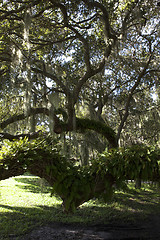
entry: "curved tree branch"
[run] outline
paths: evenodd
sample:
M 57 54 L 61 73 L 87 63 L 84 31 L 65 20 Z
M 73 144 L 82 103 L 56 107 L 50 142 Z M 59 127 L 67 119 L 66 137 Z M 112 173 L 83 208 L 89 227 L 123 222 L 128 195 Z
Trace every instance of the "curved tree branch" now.
M 102 19 L 104 23 L 105 33 L 107 38 L 110 39 L 116 40 L 117 38 L 115 34 L 116 33 L 113 33 L 110 22 L 109 15 L 109 14 L 106 8 L 103 4 L 96 1 L 92 1 L 84 0 L 82 1 L 91 8 L 97 8 L 101 10 L 102 14 Z
M 87 72 L 90 72 L 91 70 L 90 58 L 89 45 L 87 39 L 84 38 L 83 35 L 80 34 L 74 27 L 69 24 L 66 26 L 75 33 L 79 40 L 83 43 L 84 49 L 84 58 L 87 70 Z
M 115 133 L 112 128 L 103 123 L 99 121 L 91 120 L 86 118 L 84 119 L 79 118 L 75 118 L 75 127 L 72 125 L 68 119 L 68 122 L 64 122 L 60 121 L 58 117 L 56 116 L 56 112 L 54 112 L 53 120 L 54 122 L 54 132 L 58 134 L 59 134 L 63 132 L 73 131 L 82 132 L 82 133 L 87 130 L 92 130 L 102 135 L 108 140 L 110 147 L 117 147 L 116 137 Z M 0 128 L 3 129 L 7 127 L 9 125 L 15 122 L 26 119 L 28 117 L 38 114 L 44 114 L 50 117 L 50 113 L 49 109 L 45 108 L 31 108 L 28 112 L 27 114 L 23 113 L 18 115 L 15 115 L 0 123 Z M 12 141 L 14 139 L 18 139 L 28 137 L 29 139 L 33 139 L 38 137 L 40 136 L 40 132 L 36 132 L 27 134 L 24 134 L 12 135 L 8 133 L 1 132 L 0 134 L 0 138 L 4 139 L 8 139 Z
M 69 92 L 69 91 L 68 87 L 64 85 L 62 81 L 55 75 L 51 73 L 47 72 L 45 68 L 43 70 L 33 67 L 31 67 L 31 70 L 36 73 L 39 73 L 45 76 L 46 77 L 47 77 L 55 81 L 62 89 L 66 95 L 67 96 Z
M 0 139 L 8 139 L 10 141 L 14 141 L 12 140 L 18 139 L 18 140 L 22 138 L 22 139 L 26 138 L 30 139 L 29 140 L 38 138 L 42 133 L 41 131 L 37 131 L 39 132 L 35 132 L 26 134 L 21 134 L 13 135 L 8 133 L 0 132 Z
M 117 139 L 117 143 L 120 137 L 121 132 L 127 119 L 129 114 L 129 110 L 132 97 L 135 92 L 136 89 L 139 85 L 141 81 L 141 80 L 147 72 L 147 69 L 150 63 L 151 59 L 151 54 L 149 58 L 149 59 L 146 64 L 142 71 L 140 73 L 137 80 L 133 86 L 130 90 L 126 103 L 125 107 L 125 111 L 124 116 L 123 116 L 120 124 L 118 128 Z
M 0 128 L 2 129 L 6 128 L 9 125 L 15 122 L 26 119 L 28 117 L 38 114 L 44 114 L 48 116 L 49 116 L 50 113 L 48 109 L 46 108 L 30 108 L 30 110 L 26 113 L 28 114 L 24 113 L 18 115 L 14 115 L 6 120 L 2 121 L 0 124 Z

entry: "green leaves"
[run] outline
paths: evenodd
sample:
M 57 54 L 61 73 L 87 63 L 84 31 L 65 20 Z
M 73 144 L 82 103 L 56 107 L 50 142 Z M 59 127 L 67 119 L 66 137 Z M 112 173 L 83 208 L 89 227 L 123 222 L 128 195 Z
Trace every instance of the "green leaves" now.
M 0 172 L 4 169 L 6 171 L 15 171 L 15 165 L 17 169 L 22 169 L 25 171 L 29 171 L 33 174 L 45 178 L 53 186 L 51 194 L 57 193 L 63 200 L 64 206 L 66 212 L 75 211 L 76 208 L 84 202 L 94 197 L 103 197 L 104 201 L 107 201 L 111 199 L 115 188 L 125 188 L 125 180 L 132 179 L 151 180 L 160 181 L 160 150 L 153 147 L 142 145 L 134 145 L 127 148 L 112 149 L 104 152 L 96 159 L 92 160 L 88 166 L 76 166 L 69 161 L 66 157 L 62 156 L 59 152 L 59 148 L 55 141 L 50 141 L 49 138 L 30 141 L 26 138 L 18 141 L 8 142 L 10 141 L 5 141 L 2 146 L 0 154 L 1 158 Z
M 121 179 L 135 179 L 139 177 L 143 180 L 150 180 L 156 178 L 157 178 L 160 173 L 160 170 L 158 165 L 158 161 L 160 154 L 160 150 L 150 146 L 140 145 L 134 145 L 127 148 L 113 149 L 107 152 L 103 153 L 102 157 L 104 162 L 104 155 L 105 153 L 106 163 L 107 161 L 108 171 L 115 177 Z

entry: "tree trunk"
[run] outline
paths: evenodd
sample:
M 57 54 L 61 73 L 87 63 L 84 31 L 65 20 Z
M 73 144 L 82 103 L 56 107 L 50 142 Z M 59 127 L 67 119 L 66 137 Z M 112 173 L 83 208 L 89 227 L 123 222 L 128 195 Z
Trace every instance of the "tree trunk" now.
M 48 157 L 47 153 L 43 152 L 40 148 L 40 150 L 36 150 L 39 157 L 40 158 L 36 158 L 27 164 L 28 158 L 34 154 L 31 151 L 27 156 L 27 152 L 26 154 L 23 162 L 19 161 L 17 161 L 18 157 L 17 155 L 16 157 L 11 159 L 7 158 L 5 161 L 4 165 L 0 165 L 0 180 L 4 180 L 10 177 L 21 175 L 28 171 L 32 174 L 41 178 L 44 178 L 52 187 L 57 180 L 57 178 L 56 174 L 53 174 L 52 169 L 57 168 L 59 173 L 64 174 L 61 169 L 62 168 L 58 169 L 58 166 L 56 162 L 56 156 L 55 158 L 50 156 Z M 83 203 L 104 192 L 107 191 L 106 187 L 105 188 L 105 184 L 107 181 L 108 191 L 108 193 L 106 192 L 106 196 L 110 194 L 110 190 L 112 187 L 114 183 L 114 179 L 111 174 L 107 174 L 102 178 L 100 174 L 97 175 L 97 173 L 92 173 L 95 175 L 92 177 L 91 188 L 88 194 L 82 189 L 76 188 L 76 192 L 80 195 L 72 198 L 69 208 L 68 207 L 66 203 L 72 193 L 72 187 L 71 185 L 70 191 L 67 196 L 67 197 L 63 195 L 63 192 L 59 195 L 63 201 L 63 205 L 65 212 L 71 212 L 75 210 L 71 207 L 74 205 L 75 209 Z M 75 171 L 75 181 L 77 176 Z M 62 181 L 61 185 L 65 184 Z M 26 164 L 24 164 L 25 162 L 26 160 Z M 7 165 L 8 169 L 6 167 Z M 46 170 L 49 169 L 49 171 Z
M 137 189 L 141 189 L 141 179 L 139 178 L 138 177 L 135 181 L 135 188 Z

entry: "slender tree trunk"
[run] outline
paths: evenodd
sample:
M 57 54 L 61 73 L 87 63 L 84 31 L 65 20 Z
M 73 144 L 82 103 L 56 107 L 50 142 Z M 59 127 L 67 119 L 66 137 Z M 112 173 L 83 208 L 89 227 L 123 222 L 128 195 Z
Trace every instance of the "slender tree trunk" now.
M 137 189 L 141 189 L 141 179 L 139 178 L 138 177 L 135 181 L 135 188 Z

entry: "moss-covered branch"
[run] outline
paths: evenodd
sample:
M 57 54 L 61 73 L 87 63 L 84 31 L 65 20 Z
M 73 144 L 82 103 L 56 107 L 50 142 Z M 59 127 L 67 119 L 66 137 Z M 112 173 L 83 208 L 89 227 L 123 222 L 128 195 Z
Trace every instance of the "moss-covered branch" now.
M 115 148 L 119 146 L 118 145 L 116 138 L 116 135 L 113 129 L 105 124 L 99 121 L 93 120 L 86 118 L 76 118 L 76 129 L 82 131 L 82 132 L 86 130 L 92 130 L 98 133 L 103 135 L 108 141 L 111 147 Z
M 115 148 L 119 146 L 116 139 L 116 135 L 113 129 L 105 124 L 99 121 L 93 120 L 86 118 L 76 118 L 76 127 L 74 126 L 73 121 L 68 123 L 67 114 L 63 109 L 60 108 L 56 110 L 55 109 L 53 118 L 54 124 L 54 132 L 58 134 L 59 134 L 66 131 L 79 131 L 83 133 L 84 131 L 88 130 L 92 130 L 104 136 L 108 141 L 111 148 Z M 27 114 L 22 113 L 22 114 L 12 116 L 6 120 L 0 123 L 0 129 L 4 129 L 9 125 L 15 122 L 26 119 L 28 117 L 39 114 L 44 114 L 49 117 L 50 114 L 49 109 L 45 108 L 31 108 Z M 39 133 L 32 133 L 16 135 L 12 135 L 8 133 L 4 132 L 0 132 L 0 138 L 12 140 L 14 139 L 18 139 L 27 137 L 31 139 L 38 137 L 39 137 Z M 63 120 L 62 122 L 59 118 L 59 114 L 63 116 Z

